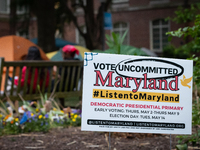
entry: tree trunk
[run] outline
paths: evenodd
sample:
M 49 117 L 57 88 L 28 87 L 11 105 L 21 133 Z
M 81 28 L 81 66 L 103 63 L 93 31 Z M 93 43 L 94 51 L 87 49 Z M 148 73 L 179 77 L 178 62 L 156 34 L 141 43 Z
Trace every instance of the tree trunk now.
M 16 14 L 16 9 L 17 5 L 16 7 L 16 1 L 15 0 L 11 0 L 10 3 L 10 35 L 15 35 L 16 33 L 16 19 L 17 21 Z
M 53 0 L 44 0 L 38 1 L 40 0 L 35 0 L 36 6 L 35 4 L 36 8 L 35 7 L 36 11 L 37 20 L 38 32 L 38 44 L 47 54 L 47 52 L 51 52 L 56 50 L 55 45 L 55 12 L 54 7 L 55 1 Z
M 104 50 L 105 48 L 105 39 L 104 22 L 104 11 L 105 13 L 108 9 L 112 1 L 111 0 L 107 0 L 101 4 L 99 8 L 98 13 L 96 16 L 94 13 L 94 4 L 93 6 L 94 1 L 88 0 L 87 1 L 87 3 L 85 11 L 85 20 L 87 28 L 87 32 L 85 37 L 84 38 L 86 43 L 86 47 L 91 50 L 97 49 L 101 49 Z

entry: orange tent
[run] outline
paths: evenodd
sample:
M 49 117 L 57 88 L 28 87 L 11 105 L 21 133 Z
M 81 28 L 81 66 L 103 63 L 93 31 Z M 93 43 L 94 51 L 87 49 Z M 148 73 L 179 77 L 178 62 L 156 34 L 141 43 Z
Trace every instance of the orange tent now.
M 0 57 L 4 57 L 4 60 L 7 61 L 14 61 L 23 60 L 26 56 L 28 53 L 28 51 L 29 47 L 34 46 L 38 47 L 40 51 L 41 56 L 43 60 L 49 60 L 49 59 L 46 55 L 42 49 L 35 44 L 28 40 L 24 38 L 19 36 L 12 35 L 10 36 L 5 36 L 0 38 Z M 4 88 L 5 72 L 5 67 L 3 71 L 2 81 L 1 90 L 5 89 Z M 13 68 L 9 69 L 9 74 L 12 78 L 12 69 Z M 18 74 L 18 71 L 17 72 Z
M 49 59 L 46 55 L 42 49 L 35 44 L 28 40 L 24 38 L 19 36 L 12 35 L 10 36 L 5 36 L 0 38 L 0 57 L 4 57 L 5 61 L 12 61 L 23 60 L 23 58 L 27 55 L 29 47 L 34 46 L 38 47 L 40 51 L 41 55 L 41 57 L 45 60 L 49 60 Z

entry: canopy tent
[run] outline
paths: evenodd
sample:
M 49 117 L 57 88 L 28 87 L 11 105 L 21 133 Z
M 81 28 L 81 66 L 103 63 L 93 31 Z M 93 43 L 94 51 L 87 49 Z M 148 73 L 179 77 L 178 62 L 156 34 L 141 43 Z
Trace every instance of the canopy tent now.
M 26 55 L 27 55 L 29 47 L 34 46 L 38 47 L 40 51 L 42 59 L 47 60 L 49 60 L 49 58 L 48 58 L 43 50 L 35 44 L 28 40 L 24 38 L 19 36 L 12 35 L 10 36 L 5 36 L 0 38 L 0 57 L 5 57 L 3 58 L 7 61 L 10 61 L 23 60 Z
M 10 36 L 5 36 L 0 38 L 0 57 L 4 57 L 5 61 L 13 61 L 24 60 L 24 59 L 28 53 L 28 51 L 29 47 L 34 46 L 38 47 L 38 48 L 40 51 L 41 56 L 43 60 L 49 60 L 49 58 L 48 58 L 43 50 L 35 44 L 28 40 L 24 38 L 19 36 L 12 35 Z M 7 68 L 4 68 L 2 77 L 2 81 L 1 90 L 5 89 L 4 88 L 5 70 Z M 12 75 L 12 68 L 10 68 L 9 71 L 9 76 L 13 78 Z M 17 69 L 17 73 L 16 76 L 19 73 Z
M 157 57 L 158 55 L 152 51 L 146 48 L 142 47 L 141 50 L 143 51 L 149 56 Z
M 48 58 L 54 61 L 62 61 L 63 60 L 62 55 L 62 49 L 60 49 L 60 50 L 52 52 L 46 54 Z M 80 54 L 77 56 L 74 57 L 77 58 L 80 60 L 83 60 L 84 56 L 84 52 L 92 52 L 90 50 L 86 48 L 81 46 L 76 45 L 73 47 L 75 47 L 79 50 Z

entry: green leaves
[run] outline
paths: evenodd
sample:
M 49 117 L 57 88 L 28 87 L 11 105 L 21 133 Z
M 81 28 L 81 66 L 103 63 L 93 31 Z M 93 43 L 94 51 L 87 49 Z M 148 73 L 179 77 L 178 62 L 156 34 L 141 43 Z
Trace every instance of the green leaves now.
M 175 36 L 180 38 L 183 34 L 182 28 L 177 29 L 179 30 L 174 31 L 166 32 L 166 35 L 170 35 Z
M 188 37 L 193 40 L 191 41 L 193 42 L 188 43 L 183 46 L 182 47 L 184 51 L 181 54 L 186 51 L 189 51 L 190 53 L 194 53 L 190 59 L 194 61 L 193 74 L 193 79 L 196 86 L 196 87 L 200 87 L 200 77 L 199 79 L 200 73 L 200 59 L 195 54 L 200 52 L 200 14 L 197 14 L 197 10 L 198 12 L 200 8 L 200 3 L 196 4 L 198 5 L 191 5 L 191 8 L 189 9 L 180 8 L 174 13 L 178 16 L 171 20 L 178 22 L 176 23 L 184 23 L 193 21 L 193 19 L 195 19 L 194 24 L 194 26 L 190 26 L 182 28 L 177 29 L 179 30 L 167 32 L 166 35 L 170 35 L 172 36 L 179 37 L 179 38 L 183 36 L 184 38 Z M 189 143 L 196 144 L 198 140 L 199 141 L 200 136 L 199 134 L 200 130 L 198 129 L 197 131 L 190 136 L 178 136 L 180 145 L 176 145 L 177 150 L 187 150 L 187 144 Z M 200 124 L 200 115 L 199 111 L 200 109 L 199 104 L 200 100 L 198 94 L 194 95 L 196 96 L 193 103 L 192 116 L 192 121 L 193 127 L 198 127 Z M 180 144 L 183 143 L 182 145 Z
M 116 54 L 136 55 L 140 55 L 147 56 L 147 54 L 138 48 L 136 48 L 132 46 L 127 45 L 123 45 L 124 40 L 127 35 L 128 31 L 127 29 L 121 37 L 118 33 L 116 33 L 112 32 L 110 37 L 107 33 L 106 35 L 106 39 L 107 39 L 106 43 L 108 46 L 110 48 L 103 52 L 105 53 Z M 100 53 L 103 51 L 99 50 L 93 50 L 93 52 L 97 52 Z
M 192 38 L 192 42 L 190 42 L 190 45 L 192 46 L 190 46 L 193 51 L 190 52 L 197 53 L 200 51 L 200 14 L 198 14 L 197 16 L 196 14 L 196 19 L 194 23 L 194 26 L 190 27 L 190 26 L 182 28 L 177 29 L 179 30 L 167 32 L 166 35 L 170 35 L 172 36 L 179 37 L 179 38 L 183 36 L 185 38 L 190 37 L 188 38 Z
M 128 31 L 127 29 L 121 37 L 120 35 L 113 32 L 111 34 L 111 36 L 110 36 L 106 34 L 106 39 L 107 39 L 106 43 L 109 47 L 109 49 L 113 49 L 114 51 L 114 53 L 119 54 L 121 54 L 121 46 L 123 43 L 126 36 L 128 32 Z
M 176 145 L 176 149 L 179 150 L 188 150 L 187 145 L 188 144 L 183 144 L 181 145 Z
M 190 8 L 179 7 L 178 10 L 175 11 L 176 17 L 172 18 L 169 18 L 168 16 L 168 20 L 171 20 L 177 23 L 185 23 L 190 22 L 194 20 L 196 15 L 197 14 L 199 9 L 200 9 L 200 3 L 196 3 L 198 4 L 193 5 L 192 4 Z
M 123 44 L 123 42 L 128 32 L 128 30 L 126 30 L 121 39 L 121 44 Z
M 115 44 L 114 43 L 112 40 L 111 36 L 110 36 L 107 34 L 105 35 L 107 40 L 106 43 L 109 47 L 109 48 L 113 48 Z

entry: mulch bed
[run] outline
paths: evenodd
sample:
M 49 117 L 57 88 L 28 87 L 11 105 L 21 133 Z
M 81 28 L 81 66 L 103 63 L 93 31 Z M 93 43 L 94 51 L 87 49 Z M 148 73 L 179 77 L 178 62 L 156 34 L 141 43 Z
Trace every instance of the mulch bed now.
M 81 131 L 81 127 L 71 127 L 67 128 L 58 128 L 52 129 L 47 133 L 33 133 L 14 135 L 0 136 L 0 150 L 33 150 L 37 149 L 46 150 L 104 150 L 109 150 L 109 133 L 105 132 L 97 132 Z M 110 140 L 111 145 L 110 149 L 113 150 L 170 150 L 170 135 L 162 134 L 154 134 L 132 133 L 122 133 L 112 132 Z M 175 145 L 177 144 L 177 140 L 175 135 L 171 135 L 172 139 L 172 149 L 175 149 Z

